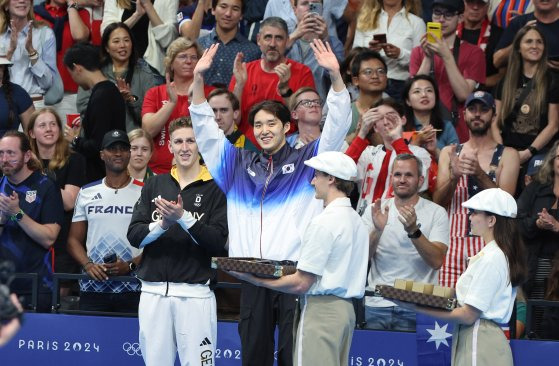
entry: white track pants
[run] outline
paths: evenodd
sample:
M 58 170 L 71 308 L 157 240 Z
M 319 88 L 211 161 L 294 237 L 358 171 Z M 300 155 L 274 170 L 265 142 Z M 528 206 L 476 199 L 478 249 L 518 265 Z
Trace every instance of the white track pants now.
M 191 366 L 198 365 L 211 366 L 215 365 L 215 350 L 217 338 L 217 325 L 216 302 L 214 295 L 207 298 L 179 297 L 168 297 L 142 292 L 140 300 L 138 313 L 139 321 L 139 338 L 142 355 L 146 366 L 174 366 L 177 350 L 181 366 Z

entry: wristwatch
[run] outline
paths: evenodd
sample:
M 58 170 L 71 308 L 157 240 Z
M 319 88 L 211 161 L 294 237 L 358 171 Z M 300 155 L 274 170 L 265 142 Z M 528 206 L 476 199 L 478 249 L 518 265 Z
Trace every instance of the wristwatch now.
M 73 2 L 68 5 L 68 9 L 72 9 L 79 10 L 79 7 L 77 3 L 75 2 Z
M 537 148 L 534 148 L 536 147 L 530 145 L 528 148 L 528 149 L 532 156 L 534 156 L 538 154 L 538 152 Z
M 25 213 L 21 209 L 14 215 L 10 216 L 10 219 L 17 222 L 21 221 Z
M 421 230 L 420 229 L 421 225 L 419 223 L 417 227 L 417 228 L 414 232 L 410 233 L 407 234 L 408 238 L 412 239 L 416 239 L 420 237 L 422 234 Z
M 129 265 L 130 272 L 132 272 L 136 271 L 137 267 L 137 266 L 132 260 L 131 262 L 130 260 Z

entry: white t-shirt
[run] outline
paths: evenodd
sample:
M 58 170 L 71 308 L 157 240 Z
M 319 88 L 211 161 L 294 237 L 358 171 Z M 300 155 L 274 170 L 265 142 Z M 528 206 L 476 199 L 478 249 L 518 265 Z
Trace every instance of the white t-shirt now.
M 343 298 L 362 297 L 364 293 L 368 259 L 368 231 L 359 216 L 351 206 L 349 198 L 339 198 L 334 200 L 317 216 L 313 218 L 303 236 L 300 259 L 297 265 L 298 269 L 318 275 L 317 280 L 306 294 L 310 295 L 333 295 Z
M 376 252 L 371 262 L 371 268 L 369 272 L 367 290 L 374 291 L 376 285 L 394 285 L 394 279 L 408 279 L 425 283 L 438 284 L 438 271 L 430 267 L 422 258 L 404 229 L 403 225 L 398 219 L 398 211 L 394 202 L 394 197 L 382 203 L 382 208 L 389 206 L 388 220 L 379 242 Z M 449 223 L 448 216 L 444 208 L 430 201 L 420 197 L 415 207 L 417 221 L 424 236 L 431 242 L 439 242 L 448 246 L 449 240 Z M 385 307 L 394 306 L 394 303 L 379 297 L 366 297 L 366 305 L 374 307 Z M 371 205 L 368 205 L 363 215 L 363 219 L 370 231 L 375 230 L 372 220 Z
M 127 186 L 117 190 L 108 187 L 105 183 L 105 178 L 85 186 L 80 189 L 76 202 L 72 222 L 87 221 L 87 234 L 86 245 L 88 257 L 95 263 L 103 263 L 104 256 L 114 252 L 118 258 L 128 261 L 139 255 L 142 251 L 131 246 L 127 238 L 127 232 L 131 219 L 134 206 L 140 196 L 143 184 L 133 179 Z M 110 281 L 82 281 L 81 286 L 82 291 L 109 292 L 136 291 L 138 284 L 131 286 L 126 283 Z
M 456 284 L 456 293 L 458 302 L 460 306 L 467 304 L 472 306 L 482 311 L 481 318 L 491 320 L 499 324 L 507 323 L 510 319 L 512 312 L 516 295 L 516 287 L 511 287 L 508 263 L 506 257 L 495 241 L 491 241 L 477 254 L 469 259 L 468 266 L 466 270 L 459 278 Z

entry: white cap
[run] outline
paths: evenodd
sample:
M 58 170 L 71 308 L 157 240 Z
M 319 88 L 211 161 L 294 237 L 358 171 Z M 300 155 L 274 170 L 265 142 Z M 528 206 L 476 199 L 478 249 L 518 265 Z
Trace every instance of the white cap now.
M 341 152 L 335 151 L 326 151 L 304 162 L 304 164 L 319 171 L 344 180 L 352 181 L 356 179 L 357 173 L 357 168 L 355 162 L 348 156 Z
M 473 210 L 484 211 L 506 217 L 515 218 L 517 214 L 517 205 L 515 199 L 507 192 L 499 188 L 489 188 L 491 189 L 486 189 L 478 193 L 468 200 L 462 203 L 462 206 Z

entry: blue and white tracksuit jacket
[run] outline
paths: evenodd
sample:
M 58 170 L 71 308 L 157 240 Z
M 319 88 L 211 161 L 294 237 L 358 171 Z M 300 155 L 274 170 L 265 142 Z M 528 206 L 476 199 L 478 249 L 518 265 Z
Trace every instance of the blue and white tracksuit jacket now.
M 276 153 L 270 156 L 266 154 L 252 152 L 234 147 L 219 128 L 214 118 L 214 113 L 207 102 L 197 105 L 190 105 L 189 109 L 199 150 L 214 180 L 227 196 L 227 212 L 229 232 L 229 255 L 233 257 L 254 257 L 278 260 L 298 260 L 301 241 L 303 234 L 311 219 L 323 210 L 323 202 L 314 198 L 314 189 L 310 184 L 315 171 L 303 162 L 324 151 L 339 151 L 351 124 L 352 111 L 349 92 L 345 89 L 337 93 L 331 88 L 327 98 L 328 112 L 321 138 L 297 150 L 286 144 Z

